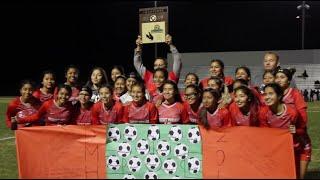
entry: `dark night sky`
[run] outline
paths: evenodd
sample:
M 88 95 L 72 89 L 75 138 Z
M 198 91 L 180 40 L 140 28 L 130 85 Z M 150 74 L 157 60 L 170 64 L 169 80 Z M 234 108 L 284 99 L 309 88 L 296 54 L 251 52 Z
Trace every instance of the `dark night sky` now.
M 8 64 L 1 69 L 12 69 L 8 72 L 0 71 L 1 81 L 6 88 L 1 88 L 0 95 L 16 95 L 19 81 L 25 78 L 30 78 L 39 83 L 42 70 L 53 69 L 57 74 L 59 83 L 63 81 L 63 71 L 65 66 L 69 64 L 76 64 L 80 66 L 81 74 L 80 79 L 84 81 L 88 79 L 90 69 L 96 65 L 104 67 L 108 72 L 111 65 L 116 64 L 122 64 L 129 71 L 134 70 L 132 62 L 133 52 L 135 45 L 135 40 L 139 30 L 138 25 L 139 19 L 138 8 L 153 7 L 154 1 L 140 1 L 136 2 L 128 1 L 111 2 L 103 1 L 81 1 L 81 3 L 58 3 L 54 2 L 46 3 L 35 2 L 15 3 L 0 3 L 2 35 L 2 53 L 1 61 Z M 271 1 L 259 2 L 251 1 L 235 2 L 229 1 L 225 2 L 219 1 L 208 2 L 184 1 L 160 1 L 157 6 L 169 6 L 169 32 L 173 37 L 174 43 L 178 48 L 180 52 L 237 51 L 268 50 L 288 50 L 301 48 L 301 26 L 299 20 L 295 18 L 299 13 L 296 7 L 302 1 Z M 306 19 L 306 34 L 305 49 L 320 49 L 320 43 L 320 2 L 306 2 L 312 7 L 308 11 L 310 17 Z M 144 48 L 144 58 L 148 67 L 153 62 L 154 45 L 149 45 Z M 165 56 L 168 50 L 167 46 L 159 45 L 159 56 Z

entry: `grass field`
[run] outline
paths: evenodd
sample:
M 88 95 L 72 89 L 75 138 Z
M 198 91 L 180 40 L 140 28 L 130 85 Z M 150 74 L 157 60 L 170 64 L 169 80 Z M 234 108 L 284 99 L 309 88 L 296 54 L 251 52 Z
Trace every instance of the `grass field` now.
M 14 136 L 13 132 L 5 126 L 5 114 L 6 108 L 10 98 L 0 98 L 0 157 L 0 179 L 14 178 L 18 178 L 17 164 L 16 160 L 15 141 L 14 139 L 1 140 L 1 139 Z M 308 104 L 308 111 L 309 118 L 308 131 L 311 137 L 312 141 L 313 150 L 312 151 L 312 160 L 309 166 L 308 171 L 306 178 L 319 179 L 320 177 L 320 118 L 320 102 L 314 102 Z

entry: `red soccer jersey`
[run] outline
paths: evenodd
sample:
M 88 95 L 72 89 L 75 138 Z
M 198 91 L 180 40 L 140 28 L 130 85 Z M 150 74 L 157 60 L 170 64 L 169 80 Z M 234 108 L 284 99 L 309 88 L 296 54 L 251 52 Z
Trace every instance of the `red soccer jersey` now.
M 202 104 L 199 106 L 197 111 L 195 113 L 192 109 L 190 105 L 186 102 L 183 103 L 183 104 L 188 114 L 188 118 L 189 122 L 197 124 L 200 122 L 200 118 L 199 114 L 201 110 L 202 106 Z
M 187 111 L 184 107 L 182 103 L 178 102 L 175 102 L 175 103 L 171 105 L 167 105 L 163 103 L 161 105 L 158 109 L 159 117 L 159 123 L 163 123 L 165 124 L 169 123 L 172 124 L 185 123 L 183 124 L 188 123 L 188 115 Z
M 146 86 L 146 88 L 150 91 L 155 88 L 155 85 L 153 81 L 153 73 L 148 70 L 146 70 L 144 76 L 144 82 Z M 179 78 L 175 75 L 176 74 L 172 71 L 168 73 L 168 79 L 173 81 L 177 83 L 179 80 Z
M 72 101 L 74 105 L 78 100 L 78 98 L 80 91 L 80 86 L 78 85 L 74 86 L 70 86 L 72 90 L 71 97 L 70 95 L 69 101 Z M 58 88 L 56 87 L 54 91 L 54 97 L 56 97 L 58 93 Z
M 81 108 L 81 107 L 80 103 L 78 103 L 74 106 L 76 106 L 75 119 L 76 124 L 79 125 L 91 125 L 93 120 L 92 119 L 92 109 L 93 105 L 91 102 L 88 108 Z
M 60 107 L 55 103 L 55 100 L 50 100 L 45 102 L 44 102 L 37 113 L 33 115 L 23 118 L 18 121 L 20 123 L 31 122 L 36 121 L 44 117 L 44 119 L 46 123 L 46 125 L 68 124 L 73 124 L 72 117 L 73 119 L 74 108 L 71 103 L 72 102 L 67 102 L 64 106 Z
M 212 114 L 207 111 L 207 119 L 211 129 L 212 127 L 213 129 L 217 128 L 226 127 L 231 125 L 230 122 L 230 114 L 228 110 L 229 109 L 223 108 L 217 108 L 217 110 Z
M 31 103 L 26 104 L 22 102 L 21 103 L 20 97 L 16 97 L 16 98 L 12 100 L 9 104 L 7 108 L 6 115 L 6 124 L 9 129 L 11 126 L 11 117 L 12 117 L 16 116 L 18 120 L 27 116 L 29 116 L 33 114 L 36 114 L 41 105 L 41 103 L 38 99 L 34 98 L 29 102 Z M 25 126 L 21 124 L 17 127 L 22 127 Z M 37 125 L 37 123 L 33 123 L 33 125 Z
M 224 79 L 224 84 L 228 86 L 233 84 L 233 80 L 231 76 L 225 76 Z M 209 77 L 207 78 L 206 78 L 200 81 L 200 87 L 202 87 L 204 89 L 208 87 L 208 80 L 211 78 Z
M 96 125 L 113 123 L 117 123 L 122 121 L 123 115 L 123 107 L 121 103 L 119 102 L 114 101 L 113 104 L 113 105 L 110 109 L 106 109 L 106 108 L 103 102 L 99 101 L 93 105 L 92 112 L 92 116 L 93 124 Z
M 46 101 L 50 100 L 54 98 L 54 95 L 51 93 L 46 94 L 42 93 L 43 92 L 39 89 L 41 88 L 38 89 L 33 92 L 33 96 L 40 100 L 42 103 Z
M 257 104 L 251 104 L 250 109 L 249 115 L 245 115 L 241 112 L 239 108 L 236 104 L 235 102 L 232 102 L 229 107 L 229 111 L 231 116 L 231 125 L 234 126 L 257 126 L 259 125 L 258 116 L 259 108 Z
M 298 116 L 298 115 L 295 108 L 289 105 L 284 104 L 285 109 L 283 113 L 281 115 L 277 115 L 272 112 L 268 106 L 262 106 L 259 112 L 259 116 L 260 126 L 267 127 L 275 128 L 288 129 L 291 124 L 296 124 Z
M 307 105 L 303 97 L 299 91 L 300 90 L 298 90 L 294 88 L 289 88 L 289 89 L 285 95 L 284 94 L 283 101 L 284 103 L 295 107 L 297 109 L 298 113 L 298 123 L 301 123 L 300 127 L 302 127 L 304 128 L 298 131 L 297 130 L 297 134 L 304 134 L 308 119 L 306 109 L 307 111 Z
M 131 102 L 126 106 L 124 106 L 124 111 L 123 122 L 126 123 L 145 123 L 156 124 L 158 121 L 158 113 L 156 108 L 154 104 L 151 103 L 146 101 L 146 103 L 139 107 L 137 105 L 135 102 Z

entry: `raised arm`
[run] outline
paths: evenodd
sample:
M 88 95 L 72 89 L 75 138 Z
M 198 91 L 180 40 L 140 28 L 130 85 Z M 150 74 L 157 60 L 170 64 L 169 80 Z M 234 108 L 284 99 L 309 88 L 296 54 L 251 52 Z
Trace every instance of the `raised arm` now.
M 146 67 L 143 65 L 141 56 L 142 54 L 142 39 L 140 35 L 139 35 L 136 41 L 136 44 L 137 46 L 134 51 L 134 66 L 137 72 L 138 72 L 142 79 L 144 79 L 144 75 L 146 70 Z
M 182 67 L 181 55 L 180 54 L 177 49 L 172 43 L 172 35 L 171 37 L 168 33 L 166 36 L 166 43 L 169 45 L 171 53 L 172 53 L 173 59 L 173 71 L 177 78 L 178 79 L 179 79 Z

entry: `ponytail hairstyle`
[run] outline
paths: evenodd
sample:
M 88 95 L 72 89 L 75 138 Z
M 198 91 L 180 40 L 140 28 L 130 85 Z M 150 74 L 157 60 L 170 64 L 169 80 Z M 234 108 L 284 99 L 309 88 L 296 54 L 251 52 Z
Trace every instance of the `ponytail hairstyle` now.
M 210 127 L 210 125 L 207 118 L 207 110 L 206 108 L 202 108 L 202 110 L 200 112 L 200 120 L 201 124 L 203 124 L 206 129 L 209 129 Z M 221 93 L 217 90 L 210 88 L 208 88 L 203 91 L 202 95 L 206 92 L 212 93 L 211 94 L 217 102 L 218 104 L 218 102 L 221 97 Z
M 286 75 L 288 79 L 288 81 L 291 81 L 293 76 L 296 71 L 296 69 L 294 68 L 284 69 L 280 68 L 276 73 L 276 74 L 281 72 L 282 73 Z

